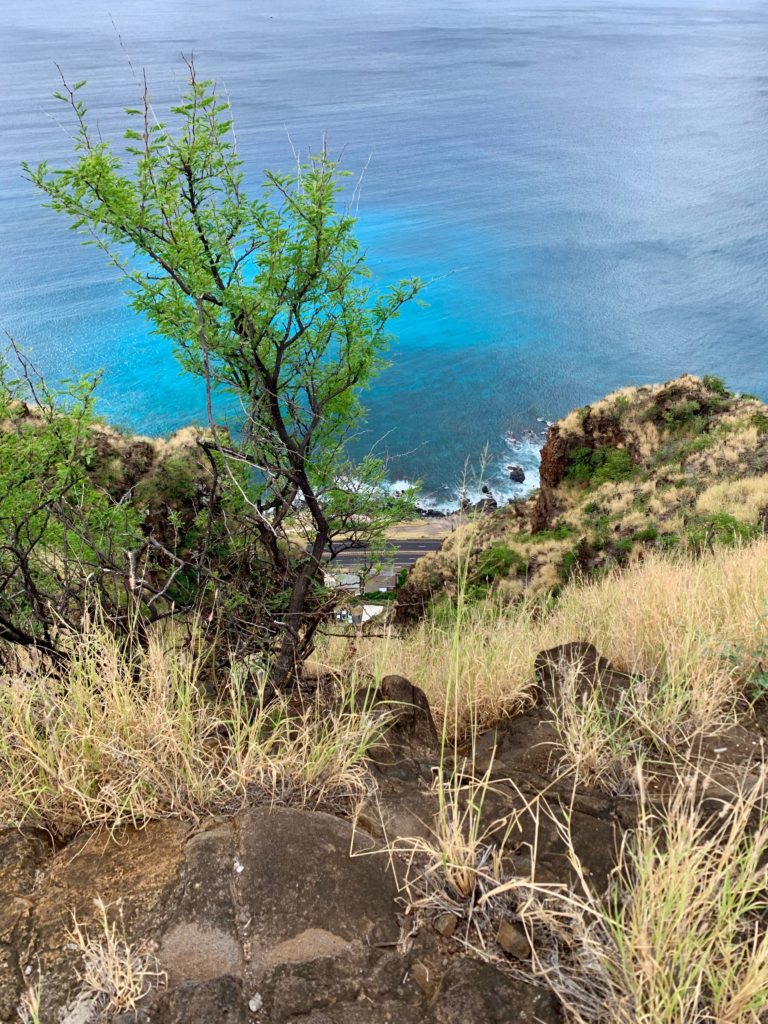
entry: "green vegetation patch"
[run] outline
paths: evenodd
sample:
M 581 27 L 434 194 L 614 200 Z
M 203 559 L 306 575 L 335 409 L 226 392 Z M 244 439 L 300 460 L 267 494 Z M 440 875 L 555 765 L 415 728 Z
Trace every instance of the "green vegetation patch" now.
M 659 532 L 656 526 L 652 525 L 649 525 L 634 533 L 632 539 L 637 542 L 645 542 L 654 541 L 658 538 Z
M 569 452 L 569 463 L 565 478 L 570 481 L 598 486 L 607 482 L 619 482 L 630 479 L 636 472 L 628 450 L 619 448 L 601 448 L 593 449 L 578 447 Z
M 731 546 L 752 540 L 759 536 L 763 530 L 761 526 L 743 522 L 726 513 L 717 513 L 698 518 L 695 522 L 689 525 L 687 533 L 688 541 L 692 547 L 701 548 L 712 543 L 718 543 Z
M 564 583 L 570 578 L 578 563 L 578 554 L 574 551 L 567 551 L 564 555 L 559 567 L 559 577 Z
M 723 379 L 714 375 L 705 375 L 702 379 L 702 383 L 707 390 L 721 397 L 727 397 L 732 394 L 727 387 Z
M 527 561 L 516 551 L 504 544 L 497 544 L 492 547 L 480 553 L 475 571 L 472 578 L 472 583 L 491 583 L 498 578 L 508 577 L 513 569 L 518 574 L 523 574 L 527 569 Z
M 540 531 L 535 533 L 520 532 L 515 534 L 515 541 L 523 544 L 536 543 L 552 540 L 558 541 L 567 540 L 575 536 L 577 531 L 574 527 L 566 523 L 559 523 L 552 527 L 552 529 Z

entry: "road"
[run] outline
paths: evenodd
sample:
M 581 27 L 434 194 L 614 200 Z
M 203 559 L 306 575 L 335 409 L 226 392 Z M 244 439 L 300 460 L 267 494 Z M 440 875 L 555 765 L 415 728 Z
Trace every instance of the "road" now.
M 409 567 L 419 558 L 426 553 L 438 550 L 441 546 L 442 540 L 397 540 L 391 542 L 391 555 L 385 563 L 385 568 L 396 570 Z M 337 567 L 343 567 L 344 571 L 352 572 L 362 564 L 362 560 L 365 556 L 365 549 L 353 548 L 343 552 L 336 557 L 333 564 Z

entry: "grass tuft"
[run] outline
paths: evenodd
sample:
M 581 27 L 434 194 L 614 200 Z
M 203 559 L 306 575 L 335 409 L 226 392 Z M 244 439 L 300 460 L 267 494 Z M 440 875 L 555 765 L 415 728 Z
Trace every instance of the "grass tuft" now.
M 354 694 L 325 705 L 312 700 L 305 708 L 284 697 L 266 699 L 266 686 L 246 686 L 245 675 L 234 673 L 214 700 L 199 687 L 200 663 L 194 649 L 181 651 L 161 636 L 152 637 L 143 653 L 131 655 L 107 632 L 92 624 L 82 636 L 69 642 L 70 661 L 61 673 L 39 669 L 6 678 L 0 688 L 0 823 L 36 825 L 66 839 L 86 826 L 142 825 L 152 819 L 170 817 L 193 819 L 254 801 L 349 810 L 370 786 L 364 755 L 386 724 L 383 717 L 364 714 L 354 707 Z
M 555 991 L 574 1024 L 762 1024 L 768 1007 L 768 896 L 765 885 L 765 862 L 768 855 L 768 819 L 766 815 L 765 778 L 743 788 L 711 815 L 703 813 L 700 803 L 701 779 L 679 779 L 675 793 L 662 812 L 654 808 L 642 792 L 637 827 L 624 841 L 615 878 L 607 896 L 593 891 L 570 842 L 571 861 L 581 882 L 580 892 L 532 884 L 527 890 L 515 881 L 519 913 L 532 940 L 534 971 Z M 487 898 L 498 898 L 501 889 Z
M 129 942 L 126 936 L 121 907 L 110 922 L 107 905 L 97 898 L 98 932 L 92 933 L 74 917 L 69 939 L 82 955 L 83 963 L 79 976 L 81 986 L 78 1001 L 104 1016 L 135 1010 L 137 1006 L 153 989 L 165 985 L 166 977 L 155 957 L 144 949 Z

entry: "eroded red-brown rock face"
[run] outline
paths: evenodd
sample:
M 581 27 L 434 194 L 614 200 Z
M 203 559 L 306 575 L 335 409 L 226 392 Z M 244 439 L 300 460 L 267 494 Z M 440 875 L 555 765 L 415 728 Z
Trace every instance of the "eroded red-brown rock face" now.
M 563 479 L 567 470 L 570 445 L 567 439 L 563 437 L 559 426 L 555 424 L 549 428 L 546 441 L 541 454 L 540 477 L 540 491 L 533 510 L 531 525 L 533 533 L 545 529 L 554 517 L 557 506 L 555 494 L 557 487 Z
M 593 450 L 604 448 L 626 448 L 634 460 L 637 456 L 632 439 L 616 418 L 610 414 L 594 412 L 587 406 L 581 417 L 579 430 L 566 432 L 558 422 L 550 426 L 541 454 L 540 477 L 540 490 L 533 510 L 531 528 L 533 532 L 547 530 L 563 507 L 557 493 L 568 472 L 571 453 L 578 448 Z

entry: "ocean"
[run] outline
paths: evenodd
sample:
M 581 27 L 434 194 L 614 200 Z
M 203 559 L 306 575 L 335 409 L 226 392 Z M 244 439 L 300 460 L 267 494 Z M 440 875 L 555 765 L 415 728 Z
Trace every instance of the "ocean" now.
M 194 54 L 200 75 L 214 78 L 231 98 L 249 185 L 258 189 L 264 167 L 289 168 L 294 145 L 306 153 L 324 136 L 352 172 L 365 169 L 359 201 L 359 231 L 377 282 L 418 274 L 431 281 L 423 300 L 400 317 L 391 365 L 366 396 L 369 417 L 353 448 L 389 453 L 391 479 L 421 479 L 428 503 L 454 503 L 463 476 L 476 474 L 487 449 L 484 479 L 501 501 L 536 483 L 538 451 L 545 423 L 622 385 L 662 380 L 686 372 L 718 374 L 733 387 L 768 398 L 768 187 L 768 1 L 564 0 L 385 0 L 122 0 L 23 0 L 0 10 L 0 330 L 11 333 L 52 380 L 103 367 L 99 411 L 114 423 L 156 435 L 206 418 L 201 389 L 181 375 L 166 340 L 152 335 L 128 305 L 121 282 L 96 249 L 83 246 L 21 176 L 20 161 L 66 161 L 70 145 L 52 94 L 58 85 L 57 62 L 71 80 L 87 78 L 86 99 L 105 137 L 120 133 L 122 108 L 136 103 L 140 70 L 145 67 L 158 108 L 177 98 L 184 81 L 182 54 Z M 506 467 L 523 464 L 526 484 L 511 484 Z

